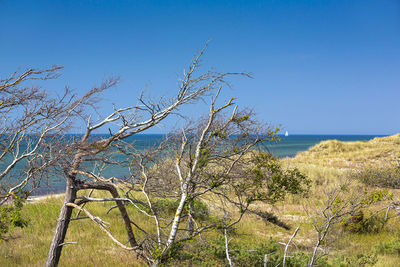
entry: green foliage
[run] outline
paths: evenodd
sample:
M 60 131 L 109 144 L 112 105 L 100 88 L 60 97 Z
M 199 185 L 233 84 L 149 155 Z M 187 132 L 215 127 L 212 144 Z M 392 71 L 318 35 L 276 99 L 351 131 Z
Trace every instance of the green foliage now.
M 247 249 L 242 247 L 233 255 L 235 264 L 239 266 L 263 266 L 265 254 L 267 254 L 268 261 L 266 266 L 275 266 L 283 261 L 283 257 L 278 244 L 275 240 L 271 239 L 267 243 L 263 244 L 258 244 L 251 248 Z
M 346 220 L 342 222 L 342 225 L 345 230 L 354 233 L 377 233 L 381 231 L 386 223 L 386 221 L 382 217 L 374 215 L 375 216 L 365 216 L 363 211 L 360 210 Z
M 232 246 L 231 251 L 231 256 L 236 266 L 264 266 L 264 259 L 267 254 L 267 267 L 273 267 L 281 265 L 283 261 L 283 249 L 274 239 L 270 239 L 267 243 L 260 243 L 256 244 L 251 247 L 248 247 L 238 244 L 236 246 Z M 306 266 L 308 259 L 309 255 L 307 253 L 297 252 L 292 252 L 287 254 L 286 261 L 286 266 L 290 266 L 297 267 Z M 221 250 L 225 248 L 223 242 Z M 224 250 L 223 256 L 226 256 Z
M 209 210 L 207 205 L 200 200 L 198 199 L 193 199 L 195 200 L 190 200 L 191 204 L 192 204 L 193 212 L 192 216 L 197 220 L 199 220 L 203 221 L 208 219 L 210 215 Z M 185 207 L 187 208 L 187 204 Z
M 18 192 L 17 194 L 13 194 L 13 198 L 12 203 L 4 205 L 0 207 L 0 241 L 4 239 L 4 234 L 8 233 L 9 230 L 15 227 L 23 228 L 27 226 L 28 221 L 22 217 L 21 212 L 23 205 L 28 195 L 24 192 Z
M 159 199 L 153 203 L 153 208 L 158 214 L 163 215 L 173 215 L 175 212 L 179 204 L 178 200 L 172 199 L 168 199 L 164 198 L 166 199 Z
M 250 116 L 249 118 L 249 115 L 244 115 L 242 116 L 234 116 L 232 119 L 232 121 L 238 124 L 240 124 L 242 122 L 249 120 Z
M 168 251 L 168 257 L 167 255 L 166 259 L 169 260 L 179 259 L 182 253 L 181 254 L 184 244 L 182 243 L 174 243 L 170 248 Z
M 386 199 L 390 199 L 390 201 L 393 197 L 393 194 L 388 192 L 387 190 L 373 190 L 368 196 L 364 201 L 365 203 L 370 204 L 368 203 L 372 204 L 377 203 Z M 367 194 L 369 193 L 367 192 L 366 192 Z
M 216 130 L 213 132 L 211 134 L 212 137 L 216 137 L 222 139 L 227 139 L 228 137 L 228 133 L 224 130 L 218 130 L 220 129 Z
M 262 152 L 252 154 L 251 163 L 251 167 L 248 172 L 247 178 L 244 184 L 241 184 L 241 190 L 245 191 L 247 195 L 247 199 L 248 203 L 259 200 L 271 203 L 284 199 L 287 193 L 294 194 L 301 194 L 305 195 L 308 191 L 311 182 L 297 169 L 286 169 L 282 168 L 281 163 L 269 153 Z
M 191 203 L 193 211 L 192 210 L 192 215 L 195 219 L 200 220 L 205 220 L 209 218 L 209 211 L 207 205 L 202 202 L 201 200 L 197 199 L 189 199 L 185 204 L 183 215 L 187 214 L 188 210 L 188 204 Z M 174 215 L 179 204 L 179 200 L 163 199 L 158 199 L 153 205 L 153 207 L 159 215 Z
M 256 244 L 250 248 L 242 244 L 230 244 L 230 254 L 235 266 L 263 266 L 264 256 L 268 253 L 268 262 L 267 266 L 277 266 L 277 264 L 282 263 L 283 258 L 282 251 L 276 241 L 271 239 L 264 244 Z M 225 246 L 225 240 L 223 235 L 219 235 L 209 241 L 208 244 L 197 244 L 194 246 L 195 250 L 190 253 L 182 254 L 181 259 L 185 258 L 187 260 L 192 264 L 196 266 L 222 266 L 227 264 Z M 294 256 L 292 262 L 297 262 L 296 253 L 290 256 Z M 305 266 L 300 264 L 288 264 L 288 266 Z M 306 262 L 306 256 L 304 262 Z
M 342 255 L 333 260 L 332 265 L 330 266 L 339 267 L 348 267 L 346 266 L 355 267 L 368 266 L 372 266 L 376 264 L 378 260 L 376 253 L 372 253 L 371 252 L 367 253 L 361 253 L 351 256 L 346 256 Z
M 262 243 L 257 243 L 251 246 L 245 244 L 232 242 L 230 245 L 230 256 L 233 260 L 234 266 L 264 266 L 264 259 L 267 254 L 267 267 L 273 267 L 281 265 L 283 260 L 283 249 L 272 237 L 269 241 Z M 191 244 L 191 249 L 183 249 L 176 255 L 174 259 L 167 262 L 172 266 L 173 263 L 198 266 L 223 266 L 227 264 L 224 236 L 221 234 L 205 243 L 199 243 L 195 241 Z M 309 256 L 307 253 L 299 252 L 290 252 L 286 258 L 286 266 L 290 266 L 297 267 L 306 266 Z M 321 259 L 318 266 L 326 266 L 326 262 L 325 259 Z

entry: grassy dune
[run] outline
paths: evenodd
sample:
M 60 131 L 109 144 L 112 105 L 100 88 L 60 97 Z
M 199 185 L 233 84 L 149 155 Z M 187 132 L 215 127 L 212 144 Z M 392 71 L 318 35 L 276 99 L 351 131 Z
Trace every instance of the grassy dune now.
M 359 168 L 365 165 L 384 165 L 388 163 L 393 163 L 400 158 L 400 134 L 386 137 L 378 137 L 368 141 L 343 142 L 336 140 L 332 140 L 324 141 L 310 148 L 309 150 L 299 153 L 292 161 L 296 163 L 301 163 L 340 168 Z
M 366 166 L 392 166 L 400 156 L 400 133 L 393 136 L 373 139 L 367 142 L 340 142 L 336 140 L 324 141 L 291 159 L 282 159 L 284 166 L 297 167 L 313 181 L 308 199 L 290 195 L 284 202 L 273 205 L 258 204 L 254 209 L 272 212 L 293 229 L 287 230 L 271 224 L 252 214 L 246 215 L 232 236 L 231 246 L 252 253 L 271 239 L 281 242 L 287 242 L 296 227 L 300 225 L 300 230 L 289 250 L 289 256 L 302 255 L 306 258 L 315 239 L 316 234 L 311 225 L 307 207 L 317 210 L 323 207 L 324 192 L 336 186 L 357 170 Z M 24 216 L 30 218 L 29 227 L 22 229 L 13 229 L 9 236 L 9 240 L 0 242 L 0 266 L 43 266 L 51 240 L 59 210 L 63 200 L 60 196 L 24 205 Z M 362 266 L 363 257 L 376 257 L 375 266 L 398 266 L 398 259 L 400 252 L 400 225 L 398 220 L 390 220 L 381 231 L 374 233 L 352 233 L 344 231 L 341 227 L 336 227 L 329 239 L 331 248 L 327 261 L 331 266 Z M 71 221 L 66 240 L 78 243 L 65 245 L 59 266 L 141 266 L 145 265 L 133 253 L 124 251 L 113 243 L 89 220 Z M 186 266 L 190 263 L 194 266 L 226 266 L 223 249 L 219 251 L 215 250 L 204 251 L 197 242 L 186 244 L 192 260 L 182 259 L 170 263 L 170 266 Z M 112 224 L 111 231 L 122 240 L 125 240 L 123 225 L 118 213 L 114 211 L 107 215 L 106 212 L 111 203 L 92 203 L 85 206 L 95 215 Z M 215 233 L 209 233 L 206 237 L 214 247 L 219 248 L 221 238 Z M 142 225 L 146 225 L 146 218 L 129 208 L 130 215 Z M 351 192 L 356 192 L 364 185 L 356 183 Z M 396 196 L 400 196 L 400 190 L 390 190 Z M 379 203 L 373 210 L 383 206 L 387 203 Z M 284 246 L 280 245 L 278 253 L 282 253 Z M 208 204 L 212 210 L 212 204 Z
M 324 198 L 324 192 L 336 186 L 343 181 L 366 168 L 382 170 L 398 167 L 398 160 L 400 160 L 400 134 L 395 135 L 386 137 L 378 137 L 368 141 L 343 142 L 336 140 L 330 140 L 324 141 L 310 148 L 309 150 L 299 153 L 296 157 L 283 159 L 284 162 L 287 166 L 296 167 L 313 180 L 313 183 L 310 196 L 308 200 L 298 200 L 298 201 L 311 203 L 317 208 L 322 206 L 321 200 Z M 377 256 L 377 261 L 374 266 L 398 266 L 398 257 L 400 253 L 400 242 L 399 244 L 400 225 L 397 220 L 390 220 L 379 233 L 365 233 L 361 234 L 344 232 L 340 229 L 335 229 L 337 233 L 332 237 L 337 239 L 333 244 L 328 261 L 333 262 L 335 257 L 349 257 L 364 254 L 373 254 Z M 355 185 L 353 189 L 356 193 L 366 186 L 355 180 Z M 375 210 L 385 206 L 388 202 L 383 202 L 370 209 Z M 395 197 L 400 195 L 400 190 L 388 189 Z M 312 236 L 316 234 L 311 231 L 306 235 L 304 231 L 299 236 Z M 305 223 L 304 225 L 308 230 L 309 224 Z

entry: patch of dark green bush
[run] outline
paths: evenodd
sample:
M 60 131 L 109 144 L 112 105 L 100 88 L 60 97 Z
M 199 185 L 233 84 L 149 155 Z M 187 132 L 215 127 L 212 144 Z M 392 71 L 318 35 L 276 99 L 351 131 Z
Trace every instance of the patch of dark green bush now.
M 10 229 L 17 227 L 22 228 L 28 226 L 28 220 L 22 217 L 21 211 L 24 203 L 28 195 L 24 192 L 19 192 L 11 197 L 13 198 L 11 202 L 0 206 L 0 241 L 5 239 L 5 234 L 7 234 Z
M 376 264 L 378 260 L 376 253 L 372 252 L 368 253 L 360 253 L 356 255 L 350 256 L 346 256 L 342 255 L 333 260 L 331 266 L 336 267 L 355 267 L 368 266 L 372 266 Z
M 233 241 L 230 245 L 230 256 L 235 266 L 264 266 L 264 259 L 267 254 L 267 262 L 266 266 L 273 267 L 281 265 L 283 260 L 283 247 L 277 243 L 274 239 L 271 239 L 264 243 L 259 243 L 252 246 L 247 246 L 243 244 L 238 244 Z M 188 249 L 180 255 L 180 262 L 184 261 L 186 265 L 201 266 L 223 266 L 227 264 L 225 245 L 225 240 L 223 235 L 218 235 L 218 236 L 210 240 L 206 243 L 201 243 L 194 241 L 190 244 L 185 244 L 191 246 L 191 249 Z M 295 267 L 306 266 L 309 258 L 309 254 L 302 252 L 289 252 L 286 258 L 286 266 L 291 266 Z M 321 267 L 326 265 L 325 259 L 321 259 Z
M 386 222 L 384 218 L 380 216 L 376 215 L 370 215 L 366 214 L 362 211 L 359 211 L 352 215 L 342 222 L 342 225 L 345 230 L 349 232 L 356 233 L 377 233 L 381 231 L 385 225 Z
M 159 215 L 170 215 L 175 213 L 177 208 L 179 204 L 179 200 L 171 199 L 158 199 L 153 205 L 153 207 Z M 192 216 L 197 220 L 205 220 L 209 218 L 209 211 L 207 205 L 200 200 L 198 199 L 194 199 L 196 200 L 189 200 L 192 202 L 190 202 L 192 206 L 193 212 Z M 187 214 L 188 210 L 188 203 L 189 205 L 188 201 L 185 205 L 184 214 Z

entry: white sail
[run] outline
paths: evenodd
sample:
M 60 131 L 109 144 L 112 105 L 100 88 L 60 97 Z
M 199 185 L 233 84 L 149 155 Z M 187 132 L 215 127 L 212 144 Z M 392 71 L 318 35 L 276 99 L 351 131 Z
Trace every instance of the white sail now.
M 287 130 L 285 133 L 285 136 L 288 136 L 289 134 Z

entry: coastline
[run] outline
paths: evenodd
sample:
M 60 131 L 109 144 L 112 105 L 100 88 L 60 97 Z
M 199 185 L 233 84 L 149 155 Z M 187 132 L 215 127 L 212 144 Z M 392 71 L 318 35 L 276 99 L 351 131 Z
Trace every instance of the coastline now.
M 379 135 L 329 135 L 291 134 L 293 135 L 286 136 L 280 135 L 281 141 L 276 143 L 268 144 L 265 148 L 275 156 L 279 157 L 279 159 L 284 161 L 294 159 L 298 153 L 306 151 L 315 145 L 325 141 L 334 139 L 345 142 L 358 141 L 369 141 L 376 137 L 382 137 Z M 57 181 L 52 182 L 51 187 L 53 192 L 48 192 L 51 190 L 38 190 L 34 192 L 32 196 L 28 197 L 27 202 L 35 202 L 44 200 L 51 197 L 59 197 L 64 195 L 63 191 L 66 187 L 61 176 Z M 157 143 L 164 136 L 160 134 L 151 134 L 143 135 L 145 134 L 136 136 L 133 139 L 140 149 L 145 149 Z M 120 176 L 122 177 L 127 174 L 115 168 L 109 170 L 113 176 Z M 110 173 L 106 173 L 108 176 Z
M 63 193 L 59 193 L 53 194 L 55 193 L 49 193 L 51 194 L 41 195 L 33 196 L 29 196 L 26 201 L 28 203 L 34 203 L 43 201 L 48 199 L 55 198 L 59 198 L 64 197 L 65 194 Z

